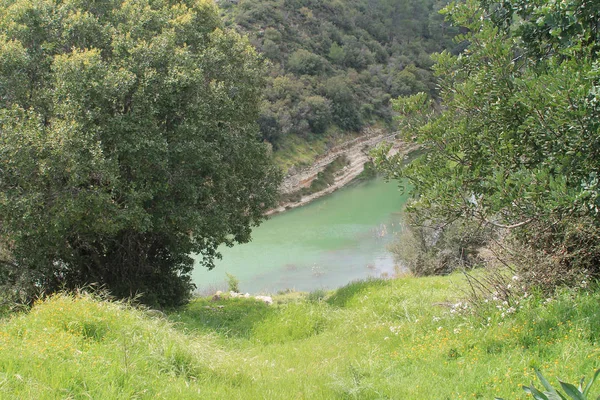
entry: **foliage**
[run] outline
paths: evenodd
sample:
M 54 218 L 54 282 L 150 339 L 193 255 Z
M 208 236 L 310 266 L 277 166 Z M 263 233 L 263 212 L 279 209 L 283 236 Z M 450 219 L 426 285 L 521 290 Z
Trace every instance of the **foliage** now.
M 0 320 L 0 397 L 47 399 L 77 397 L 121 399 L 138 398 L 196 399 L 200 395 L 210 398 L 262 398 L 267 393 L 274 398 L 294 398 L 300 393 L 309 399 L 381 398 L 428 399 L 434 386 L 437 398 L 445 399 L 502 397 L 508 399 L 524 398 L 520 383 L 536 378 L 531 367 L 544 370 L 546 375 L 563 377 L 568 382 L 574 382 L 585 373 L 598 368 L 598 345 L 600 337 L 600 315 L 597 311 L 600 294 L 595 287 L 586 291 L 560 291 L 549 298 L 531 295 L 521 303 L 517 311 L 509 314 L 490 304 L 483 317 L 472 315 L 456 290 L 464 285 L 460 274 L 442 277 L 410 278 L 356 282 L 330 294 L 338 299 L 311 303 L 302 295 L 281 304 L 281 296 L 274 296 L 275 304 L 270 306 L 253 299 L 230 298 L 213 301 L 209 298 L 197 298 L 180 310 L 168 313 L 169 322 L 154 312 L 83 296 L 54 296 L 35 304 L 31 310 Z M 598 396 L 598 388 L 594 385 L 587 397 Z M 296 318 L 301 322 L 297 327 L 292 323 Z
M 308 302 L 322 302 L 327 296 L 327 292 L 323 289 L 317 289 L 312 291 L 308 294 L 306 298 Z
M 297 135 L 306 140 L 332 130 L 358 131 L 366 125 L 378 122 L 389 124 L 391 120 L 390 97 L 402 94 L 411 94 L 423 90 L 435 95 L 435 87 L 430 68 L 432 64 L 428 54 L 453 46 L 450 39 L 455 33 L 437 12 L 446 0 L 386 0 L 374 2 L 365 0 L 336 1 L 299 0 L 241 0 L 238 4 L 225 7 L 224 12 L 227 21 L 249 35 L 253 44 L 271 63 L 267 85 L 266 101 L 261 104 L 261 134 L 277 151 L 288 136 Z
M 536 374 L 546 391 L 542 392 L 534 387 L 533 382 L 530 386 L 523 386 L 523 390 L 527 393 L 531 394 L 536 400 L 550 400 L 554 399 L 559 400 L 567 400 L 566 394 L 571 400 L 587 400 L 589 392 L 593 384 L 600 373 L 600 369 L 596 371 L 588 383 L 585 388 L 583 388 L 584 380 L 586 378 L 582 378 L 578 387 L 572 384 L 558 380 L 561 387 L 565 394 L 562 393 L 557 390 L 550 384 L 539 370 L 535 369 Z M 495 399 L 502 400 L 499 397 Z
M 597 274 L 599 252 L 578 234 L 575 226 L 591 223 L 595 232 L 600 225 L 598 217 L 599 193 L 597 174 L 600 167 L 600 111 L 598 99 L 598 48 L 597 23 L 600 10 L 595 2 L 573 0 L 564 2 L 552 1 L 526 2 L 509 0 L 499 3 L 470 1 L 450 4 L 444 11 L 454 25 L 463 27 L 466 32 L 457 39 L 470 44 L 463 53 L 456 55 L 444 52 L 434 57 L 442 108 L 423 93 L 394 101 L 394 107 L 401 114 L 400 123 L 407 136 L 416 138 L 427 152 L 404 169 L 395 158 L 379 161 L 392 176 L 408 178 L 418 196 L 411 208 L 426 210 L 445 222 L 460 218 L 474 219 L 493 227 L 511 230 L 523 241 L 540 250 L 558 256 L 570 268 L 589 268 Z
M 163 318 L 150 317 L 150 312 L 120 303 L 104 301 L 86 294 L 75 296 L 61 294 L 52 296 L 42 303 L 36 304 L 29 313 L 13 316 L 0 322 L 0 373 L 2 381 L 0 388 L 0 397 L 48 399 L 59 397 L 84 397 L 122 399 L 134 397 L 183 398 L 193 398 L 193 390 L 185 387 L 186 382 L 194 381 L 203 376 L 215 376 L 212 367 L 216 362 L 220 353 L 210 338 L 206 337 L 193 339 L 182 334 Z
M 378 171 L 375 165 L 371 159 L 369 160 L 363 164 L 363 171 L 359 174 L 361 175 L 357 176 L 356 180 L 370 180 L 376 177 L 377 177 Z
M 193 263 L 190 253 L 202 253 L 204 266 L 212 268 L 218 245 L 248 242 L 252 227 L 262 221 L 264 211 L 273 204 L 279 175 L 268 159 L 267 149 L 258 139 L 255 121 L 259 110 L 260 88 L 263 82 L 261 63 L 251 46 L 236 33 L 223 29 L 215 7 L 209 1 L 165 2 L 146 1 L 89 3 L 16 0 L 4 0 L 0 9 L 0 226 L 3 261 L 0 271 L 0 282 L 31 295 L 97 283 L 121 298 L 141 294 L 141 300 L 152 305 L 175 305 L 186 301 L 193 286 L 189 276 Z
M 325 60 L 315 54 L 303 49 L 299 49 L 290 55 L 288 62 L 288 68 L 293 72 L 299 75 L 317 75 L 323 72 L 325 65 Z
M 492 234 L 491 230 L 482 224 L 466 221 L 454 221 L 449 223 L 426 219 L 421 219 L 415 214 L 406 214 L 404 230 L 397 239 L 389 246 L 389 250 L 393 253 L 395 260 L 407 268 L 416 276 L 441 275 L 448 274 L 458 268 L 469 269 L 482 262 L 477 251 L 489 241 Z
M 533 286 L 542 293 L 551 294 L 557 286 L 584 287 L 594 279 L 593 275 L 595 268 L 595 264 L 588 264 L 588 255 L 593 259 L 597 253 L 596 246 L 598 235 L 594 224 L 586 221 L 586 218 L 566 218 L 553 229 L 545 229 L 541 226 L 538 234 L 545 246 L 535 246 L 536 241 L 526 241 L 516 235 L 505 235 L 487 245 L 487 250 L 494 257 L 488 257 L 487 262 L 491 275 L 495 275 L 496 266 L 509 267 L 513 276 L 519 276 L 529 286 Z M 496 288 L 502 285 L 501 279 L 495 280 L 486 281 L 487 288 L 481 288 L 488 293 L 497 292 Z M 559 246 L 553 251 L 548 251 L 547 246 Z M 508 276 L 508 284 L 512 276 Z
M 234 275 L 227 273 L 226 273 L 228 288 L 229 291 L 232 292 L 239 293 L 239 279 L 234 276 Z
M 324 189 L 332 185 L 335 181 L 335 174 L 351 163 L 345 155 L 339 156 L 329 164 L 326 166 L 324 170 L 318 173 L 316 178 L 312 182 L 308 190 L 304 191 L 303 190 L 303 194 L 308 194 L 315 193 Z

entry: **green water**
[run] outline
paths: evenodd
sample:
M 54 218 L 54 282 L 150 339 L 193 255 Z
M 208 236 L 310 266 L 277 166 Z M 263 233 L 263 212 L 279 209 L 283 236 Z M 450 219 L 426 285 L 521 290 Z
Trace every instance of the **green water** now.
M 265 292 L 271 293 L 287 289 L 308 291 L 320 288 L 331 289 L 344 285 L 353 280 L 394 273 L 394 260 L 386 247 L 400 228 L 400 211 L 407 198 L 399 190 L 396 182 L 385 183 L 381 178 L 344 188 L 302 207 L 274 216 L 253 231 L 253 242 L 228 248 L 220 248 L 223 257 L 211 272 L 199 267 L 192 274 L 200 292 L 227 288 L 225 282 L 226 272 L 239 278 L 241 291 L 253 293 Z

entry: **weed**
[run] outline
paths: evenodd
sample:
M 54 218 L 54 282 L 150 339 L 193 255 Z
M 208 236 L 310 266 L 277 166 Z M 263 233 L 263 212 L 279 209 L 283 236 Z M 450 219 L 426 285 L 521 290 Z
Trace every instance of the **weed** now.
M 230 292 L 239 293 L 239 279 L 233 275 L 228 273 L 226 273 L 227 282 L 228 286 L 228 289 Z
M 307 301 L 312 302 L 319 302 L 324 301 L 327 295 L 326 291 L 322 289 L 317 289 L 312 291 L 311 291 L 306 298 L 307 298 Z

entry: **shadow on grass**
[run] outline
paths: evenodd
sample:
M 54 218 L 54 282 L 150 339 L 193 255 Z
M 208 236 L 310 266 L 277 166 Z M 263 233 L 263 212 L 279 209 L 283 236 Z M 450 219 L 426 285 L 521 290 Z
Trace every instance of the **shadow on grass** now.
M 365 280 L 354 281 L 339 289 L 325 301 L 330 305 L 338 307 L 346 307 L 348 303 L 356 296 L 365 291 L 371 288 L 381 288 L 389 285 L 391 281 L 377 278 L 369 278 Z
M 275 311 L 274 307 L 266 305 L 264 302 L 252 299 L 222 299 L 217 301 L 213 301 L 207 298 L 200 298 L 194 300 L 185 307 L 169 314 L 169 319 L 176 324 L 179 328 L 195 331 L 213 332 L 226 337 L 249 338 L 251 337 L 254 326 L 262 321 Z

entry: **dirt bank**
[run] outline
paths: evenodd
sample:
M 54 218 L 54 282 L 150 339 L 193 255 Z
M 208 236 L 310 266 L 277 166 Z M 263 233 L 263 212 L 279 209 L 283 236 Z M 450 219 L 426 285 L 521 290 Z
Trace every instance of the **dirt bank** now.
M 292 170 L 284 179 L 280 189 L 281 194 L 288 194 L 296 192 L 310 186 L 313 180 L 332 162 L 344 154 L 350 163 L 337 173 L 333 184 L 321 191 L 303 196 L 300 200 L 284 203 L 266 213 L 270 215 L 307 204 L 315 199 L 331 193 L 347 184 L 357 177 L 364 170 L 364 165 L 369 159 L 368 152 L 380 143 L 386 142 L 392 144 L 390 155 L 400 152 L 408 153 L 416 147 L 412 144 L 408 144 L 396 138 L 396 134 L 373 129 L 363 136 L 335 147 L 322 156 L 311 166 L 298 171 Z

